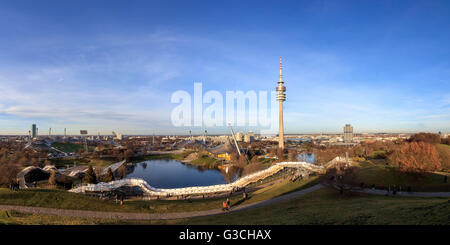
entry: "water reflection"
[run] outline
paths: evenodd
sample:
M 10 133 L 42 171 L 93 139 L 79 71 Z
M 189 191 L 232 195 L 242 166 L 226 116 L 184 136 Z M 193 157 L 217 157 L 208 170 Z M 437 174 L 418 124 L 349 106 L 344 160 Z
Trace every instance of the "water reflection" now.
M 147 181 L 152 186 L 159 188 L 176 188 L 194 186 L 202 186 L 220 184 L 224 184 L 232 180 L 234 178 L 230 176 L 230 170 L 227 175 L 216 169 L 205 169 L 194 166 L 193 165 L 185 164 L 175 160 L 150 160 L 135 164 L 134 170 L 126 176 L 130 178 L 141 178 Z
M 300 161 L 311 163 L 314 163 L 315 162 L 315 158 L 314 153 L 302 153 L 297 155 L 297 160 Z

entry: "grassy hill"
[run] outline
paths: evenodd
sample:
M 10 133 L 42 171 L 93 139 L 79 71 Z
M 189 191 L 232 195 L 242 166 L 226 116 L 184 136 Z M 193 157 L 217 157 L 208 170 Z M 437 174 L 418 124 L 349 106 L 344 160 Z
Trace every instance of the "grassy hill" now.
M 449 214 L 450 212 L 450 199 L 446 198 L 413 198 L 369 195 L 365 194 L 349 194 L 341 196 L 338 191 L 331 189 L 322 189 L 282 203 L 238 213 L 226 214 L 218 216 L 204 217 L 178 221 L 179 224 L 211 224 L 215 225 L 234 224 L 244 225 L 249 224 L 261 225 L 270 224 L 300 224 L 304 225 L 347 224 L 353 225 L 374 224 L 450 224 Z
M 450 181 L 444 184 L 444 176 L 446 175 L 450 177 L 449 173 L 438 172 L 425 174 L 421 177 L 419 177 L 401 172 L 397 167 L 393 167 L 385 165 L 385 160 L 367 160 L 359 163 L 359 167 L 357 171 L 357 183 L 363 182 L 366 186 L 374 184 L 378 187 L 381 185 L 385 187 L 392 185 L 401 186 L 404 191 L 410 185 L 413 191 L 450 191 Z
M 130 200 L 126 200 L 123 206 L 115 204 L 114 200 L 100 200 L 97 198 L 56 189 L 28 189 L 17 191 L 11 191 L 5 188 L 0 188 L 0 204 L 44 207 L 66 209 L 72 209 L 102 211 L 135 212 L 157 213 L 155 212 L 183 212 L 214 209 L 220 208 L 225 198 L 191 200 L 157 200 L 145 201 L 138 199 Z M 248 204 L 263 200 L 272 198 L 290 192 L 308 187 L 314 184 L 318 183 L 318 177 L 317 176 L 304 180 L 291 183 L 289 180 L 284 180 L 265 187 L 249 194 L 249 199 L 241 203 L 242 195 L 235 195 L 230 198 L 232 206 L 238 203 L 240 205 Z
M 63 217 L 50 215 L 30 214 L 11 212 L 0 211 L 0 224 L 120 224 L 172 224 L 195 225 L 226 225 L 230 224 L 245 225 L 249 224 L 266 225 L 272 224 L 315 225 L 337 224 L 350 225 L 396 224 L 407 225 L 430 224 L 449 225 L 450 198 L 418 198 L 391 196 L 380 196 L 357 193 L 348 193 L 341 196 L 337 190 L 325 188 L 306 195 L 277 204 L 245 211 L 220 215 L 177 220 L 155 220 L 151 221 L 99 219 L 89 218 Z

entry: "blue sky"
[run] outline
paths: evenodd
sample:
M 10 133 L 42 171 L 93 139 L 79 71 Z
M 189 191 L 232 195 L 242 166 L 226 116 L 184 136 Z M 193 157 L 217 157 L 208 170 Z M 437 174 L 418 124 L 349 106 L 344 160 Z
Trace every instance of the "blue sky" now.
M 218 90 L 224 94 L 228 90 L 274 90 L 278 76 L 279 56 L 283 57 L 283 72 L 287 93 L 285 108 L 285 129 L 288 133 L 341 132 L 345 123 L 351 123 L 357 132 L 450 132 L 450 1 L 163 1 L 40 1 L 2 0 L 0 6 L 0 134 L 26 134 L 32 123 L 37 123 L 42 134 L 51 126 L 55 133 L 62 133 L 66 127 L 69 133 L 78 133 L 80 129 L 88 129 L 90 133 L 109 133 L 113 130 L 128 134 L 171 134 L 186 133 L 186 128 L 174 128 L 170 121 L 170 112 L 177 105 L 170 103 L 171 94 L 179 89 L 193 92 L 193 82 L 203 82 L 203 90 Z M 228 128 L 207 128 L 210 133 L 228 133 Z M 200 132 L 202 128 L 191 128 L 195 132 Z

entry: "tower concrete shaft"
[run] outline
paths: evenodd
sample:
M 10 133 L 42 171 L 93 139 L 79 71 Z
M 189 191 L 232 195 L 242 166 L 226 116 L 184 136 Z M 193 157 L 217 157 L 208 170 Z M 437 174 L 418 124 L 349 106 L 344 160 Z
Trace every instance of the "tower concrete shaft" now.
M 278 85 L 276 88 L 277 93 L 277 99 L 279 102 L 279 148 L 284 149 L 284 133 L 283 114 L 283 103 L 286 99 L 285 91 L 286 91 L 282 77 L 282 67 L 281 56 L 280 58 L 280 75 Z

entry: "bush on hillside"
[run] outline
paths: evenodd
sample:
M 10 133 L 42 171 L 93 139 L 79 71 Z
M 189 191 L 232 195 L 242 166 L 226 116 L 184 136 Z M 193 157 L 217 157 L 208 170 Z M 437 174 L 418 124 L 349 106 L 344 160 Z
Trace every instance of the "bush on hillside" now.
M 433 144 L 439 144 L 441 141 L 441 139 L 439 135 L 438 134 L 428 133 L 419 133 L 411 136 L 408 140 L 410 142 L 423 142 Z
M 448 170 L 450 170 L 450 147 L 446 145 L 436 145 L 436 149 L 438 152 L 440 157 L 441 163 L 442 168 Z

